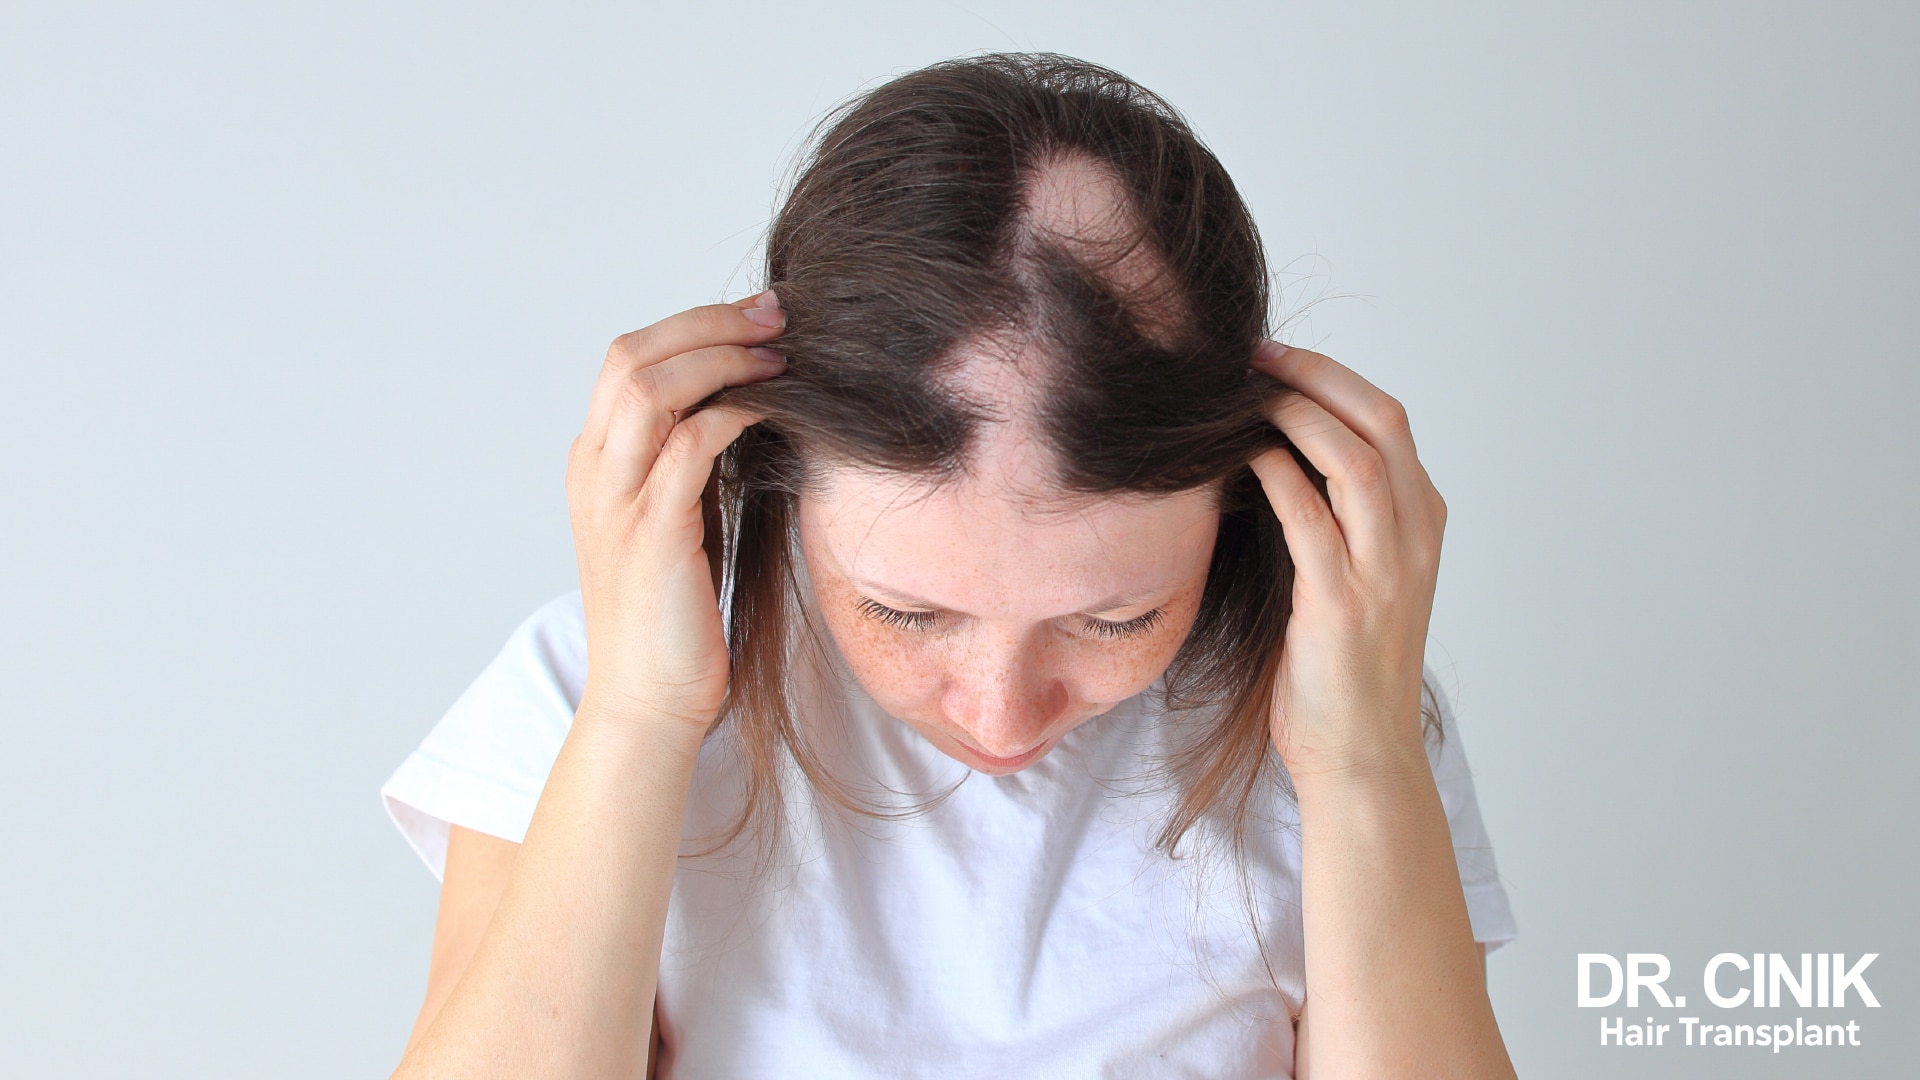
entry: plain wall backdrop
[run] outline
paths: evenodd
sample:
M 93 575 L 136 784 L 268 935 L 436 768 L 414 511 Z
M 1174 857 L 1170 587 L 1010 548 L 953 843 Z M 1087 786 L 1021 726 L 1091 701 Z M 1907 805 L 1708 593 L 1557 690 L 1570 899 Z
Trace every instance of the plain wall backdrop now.
M 534 606 L 576 585 L 561 473 L 607 341 L 682 308 L 744 294 L 780 179 L 815 118 L 854 91 L 933 60 L 988 49 L 1055 49 L 1118 67 L 1184 110 L 1248 195 L 1295 313 L 1290 339 L 1333 354 L 1408 404 L 1422 456 L 1451 509 L 1430 653 L 1454 698 L 1522 938 L 1491 959 L 1494 1003 L 1523 1076 L 1880 1077 L 1911 1073 L 1916 1053 L 1916 705 L 1920 611 L 1920 318 L 1920 10 L 1909 4 L 941 3 L 108 5 L 10 2 L 0 12 L 0 710 L 0 1071 L 11 1077 L 373 1077 L 394 1066 L 423 991 L 437 887 L 382 814 L 376 789 Z M 1860 1049 L 1599 1049 L 1596 1010 L 1574 1007 L 1575 953 L 1666 952 L 1683 994 L 1718 951 L 1878 953 Z M 1756 1022 L 1697 1003 L 1649 1014 Z

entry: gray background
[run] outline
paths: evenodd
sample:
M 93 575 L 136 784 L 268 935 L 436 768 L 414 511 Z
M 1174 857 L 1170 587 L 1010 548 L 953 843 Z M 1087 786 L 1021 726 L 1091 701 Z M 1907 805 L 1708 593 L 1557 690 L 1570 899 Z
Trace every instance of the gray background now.
M 1055 48 L 1119 67 L 1183 107 L 1244 188 L 1287 283 L 1295 340 L 1330 351 L 1408 403 L 1428 467 L 1452 507 L 1432 653 L 1453 690 L 1523 939 L 1492 959 L 1494 998 L 1520 1072 L 1538 1076 L 1886 1076 L 1911 1073 L 1916 1037 L 1913 676 L 1920 668 L 1914 293 L 1920 264 L 1920 24 L 1912 5 L 1619 5 L 1020 3 L 621 5 L 182 4 L 167 9 L 11 2 L 0 13 L 0 588 L 6 780 L 0 784 L 0 1072 L 19 1077 L 382 1076 L 395 1062 L 423 988 L 436 887 L 381 813 L 375 790 L 526 613 L 575 583 L 560 474 L 605 343 L 620 331 L 744 290 L 777 182 L 813 117 L 854 90 L 933 59 L 984 49 Z M 1699 966 L 1719 951 L 1880 951 L 1860 1050 L 1597 1049 L 1597 1012 L 1573 1007 L 1575 952 L 1665 951 L 1705 1016 L 1751 1020 L 1700 1007 Z

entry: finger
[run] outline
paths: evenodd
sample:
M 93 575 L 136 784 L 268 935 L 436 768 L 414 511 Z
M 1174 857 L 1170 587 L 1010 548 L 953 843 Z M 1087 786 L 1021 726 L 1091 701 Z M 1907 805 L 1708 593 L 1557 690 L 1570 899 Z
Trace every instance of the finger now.
M 1268 342 L 1256 351 L 1253 365 L 1292 389 L 1302 392 L 1366 441 L 1383 460 L 1399 519 L 1406 521 L 1431 482 L 1418 458 L 1406 411 L 1401 403 L 1353 371 L 1324 354 Z
M 785 371 L 785 363 L 772 361 L 738 346 L 717 346 L 683 353 L 658 364 L 634 370 L 609 425 L 601 453 L 604 481 L 625 492 L 639 489 L 684 411 L 722 387 L 758 381 Z
M 1344 536 L 1349 559 L 1373 563 L 1395 551 L 1396 526 L 1395 511 L 1382 458 L 1373 448 L 1337 418 L 1299 391 L 1288 391 L 1267 404 L 1267 413 L 1270 419 L 1327 479 L 1328 502 Z
M 1297 578 L 1311 587 L 1320 588 L 1341 579 L 1346 571 L 1346 539 L 1328 503 L 1286 447 L 1274 447 L 1255 456 L 1250 462 L 1282 527 L 1283 538 L 1295 565 Z
M 715 459 L 748 426 L 762 418 L 733 407 L 717 406 L 691 414 L 674 427 L 640 493 L 649 515 L 667 515 L 663 520 L 703 522 L 702 494 L 713 472 Z
M 627 380 L 633 371 L 658 363 L 684 352 L 714 345 L 761 346 L 779 336 L 784 329 L 785 315 L 779 308 L 777 296 L 770 290 L 736 302 L 692 308 L 616 339 L 610 347 L 593 391 L 583 432 L 590 447 L 604 445 L 606 428 L 620 401 Z

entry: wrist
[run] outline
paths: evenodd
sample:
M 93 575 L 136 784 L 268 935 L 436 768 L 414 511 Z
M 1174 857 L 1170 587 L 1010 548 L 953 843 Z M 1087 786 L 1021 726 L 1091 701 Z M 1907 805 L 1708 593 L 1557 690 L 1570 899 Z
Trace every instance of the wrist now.
M 1431 766 L 1422 732 L 1416 728 L 1411 733 L 1400 731 L 1374 731 L 1336 739 L 1324 739 L 1279 746 L 1282 762 L 1297 785 L 1399 784 L 1431 777 Z
M 609 692 L 590 686 L 584 692 L 574 717 L 573 728 L 594 732 L 595 738 L 604 738 L 628 745 L 641 746 L 651 752 L 684 755 L 690 759 L 696 755 L 714 719 L 714 715 L 698 709 L 669 707 L 639 696 Z
M 1448 850 L 1445 811 L 1425 748 L 1418 739 L 1382 739 L 1320 748 L 1310 755 L 1298 755 L 1288 768 L 1303 827 L 1325 841 L 1331 838 L 1337 845 L 1356 850 L 1381 845 L 1403 851 L 1420 836 L 1438 846 L 1432 850 Z

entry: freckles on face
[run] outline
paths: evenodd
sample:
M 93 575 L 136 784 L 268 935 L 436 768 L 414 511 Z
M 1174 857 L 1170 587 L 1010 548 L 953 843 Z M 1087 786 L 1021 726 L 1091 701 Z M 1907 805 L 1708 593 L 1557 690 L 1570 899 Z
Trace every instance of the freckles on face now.
M 1036 760 L 1067 731 L 1151 685 L 1179 650 L 1197 614 L 1219 520 L 1210 491 L 1155 497 L 1107 497 L 1063 507 L 1017 498 L 989 485 L 958 483 L 933 487 L 899 478 L 841 470 L 833 474 L 822 495 L 800 500 L 800 539 L 818 609 L 853 673 L 882 709 L 919 729 L 937 747 L 983 772 L 1010 773 Z

